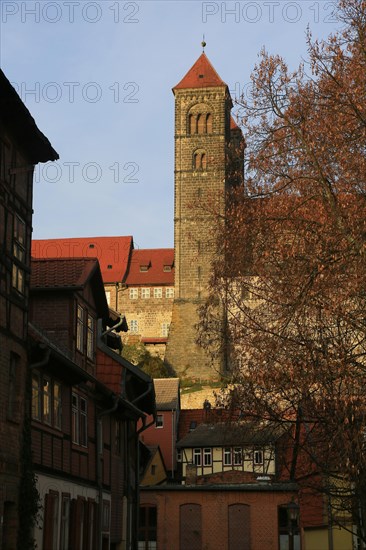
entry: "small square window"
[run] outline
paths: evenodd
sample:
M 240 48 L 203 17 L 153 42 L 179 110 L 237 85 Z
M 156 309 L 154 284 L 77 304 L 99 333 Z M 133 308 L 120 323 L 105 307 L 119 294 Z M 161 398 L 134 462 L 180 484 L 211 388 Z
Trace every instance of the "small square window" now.
M 138 299 L 138 288 L 130 288 L 129 291 L 129 298 L 132 299 Z
M 154 298 L 162 298 L 162 288 L 154 288 Z
M 263 463 L 263 451 L 261 450 L 256 450 L 255 449 L 253 458 L 255 466 L 256 465 L 262 465 Z
M 139 329 L 138 324 L 138 320 L 130 320 L 129 324 L 129 328 L 131 333 L 138 333 Z
M 204 448 L 203 453 L 203 458 L 204 466 L 211 466 L 212 464 L 212 449 L 210 448 Z
M 165 297 L 168 298 L 174 298 L 174 288 L 170 287 L 167 287 L 165 291 Z
M 163 337 L 167 337 L 169 333 L 169 330 L 170 324 L 166 322 L 161 324 L 161 336 Z
M 141 288 L 141 297 L 142 299 L 146 299 L 150 298 L 150 288 Z
M 193 463 L 197 466 L 201 466 L 201 449 L 197 448 L 196 448 L 194 449 L 193 450 Z
M 158 414 L 156 418 L 156 428 L 162 428 L 164 425 L 164 419 L 163 415 L 159 414 Z
M 225 448 L 224 449 L 224 465 L 227 466 L 231 466 L 232 464 L 232 457 L 231 448 L 229 447 Z
M 234 458 L 234 465 L 241 465 L 242 463 L 242 449 L 239 447 L 235 447 L 234 450 L 234 454 L 233 452 Z

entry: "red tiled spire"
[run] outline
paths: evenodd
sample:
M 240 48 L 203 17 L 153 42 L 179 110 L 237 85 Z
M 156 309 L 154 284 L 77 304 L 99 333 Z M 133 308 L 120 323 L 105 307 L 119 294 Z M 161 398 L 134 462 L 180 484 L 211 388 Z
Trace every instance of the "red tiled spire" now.
M 208 59 L 205 53 L 203 52 L 191 68 L 183 78 L 173 89 L 199 88 L 208 87 L 227 86 L 227 84 L 222 80 Z

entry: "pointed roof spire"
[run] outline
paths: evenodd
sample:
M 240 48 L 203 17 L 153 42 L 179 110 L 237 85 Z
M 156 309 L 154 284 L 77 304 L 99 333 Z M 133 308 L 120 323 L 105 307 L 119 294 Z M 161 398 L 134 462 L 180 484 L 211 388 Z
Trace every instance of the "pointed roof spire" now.
M 191 68 L 177 85 L 172 89 L 201 88 L 208 87 L 227 86 L 227 84 L 222 80 L 208 59 L 204 51 L 203 52 Z M 201 45 L 205 44 L 203 41 Z

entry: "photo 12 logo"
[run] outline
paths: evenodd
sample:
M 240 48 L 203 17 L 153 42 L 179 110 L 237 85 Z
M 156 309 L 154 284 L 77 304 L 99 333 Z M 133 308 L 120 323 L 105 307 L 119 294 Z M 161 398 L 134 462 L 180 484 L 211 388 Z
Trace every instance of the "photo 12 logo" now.
M 84 101 L 88 103 L 97 103 L 104 99 L 108 99 L 116 103 L 139 103 L 139 95 L 140 87 L 136 82 L 128 82 L 124 83 L 116 82 L 112 84 L 102 85 L 97 82 L 88 82 L 84 83 L 73 81 L 59 83 L 54 81 L 45 83 L 35 82 L 10 82 L 24 103 L 31 101 L 38 103 L 43 101 L 49 103 L 57 103 L 61 101 L 65 101 L 69 103 L 74 103 L 77 101 Z
M 43 22 L 53 24 L 60 22 L 74 23 L 79 20 L 92 25 L 104 20 L 109 20 L 115 23 L 134 24 L 139 23 L 140 4 L 136 2 L 117 0 L 113 2 L 103 1 L 96 2 L 74 1 L 48 1 L 44 2 L 20 1 L 12 1 L 6 0 L 1 2 L 1 19 L 2 23 L 7 23 L 11 21 L 17 20 L 24 24 L 29 23 L 39 23 Z
M 287 23 L 296 23 L 303 19 L 310 23 L 335 23 L 338 21 L 336 16 L 337 4 L 333 1 L 311 1 L 306 0 L 299 2 L 259 1 L 241 2 L 202 2 L 202 22 L 207 23 L 213 18 L 220 19 L 222 23 L 233 22 L 238 23 L 252 23 L 265 22 L 274 23 L 279 21 L 283 21 Z
M 34 175 L 34 183 L 49 183 L 53 184 L 61 182 L 64 183 L 97 183 L 103 180 L 105 184 L 109 184 L 112 178 L 112 183 L 121 183 L 134 184 L 139 183 L 139 179 L 136 177 L 140 170 L 139 165 L 135 162 L 129 162 L 121 163 L 117 161 L 108 167 L 104 167 L 99 163 L 92 161 L 83 164 L 77 161 L 65 161 L 61 162 L 57 161 L 36 165 Z

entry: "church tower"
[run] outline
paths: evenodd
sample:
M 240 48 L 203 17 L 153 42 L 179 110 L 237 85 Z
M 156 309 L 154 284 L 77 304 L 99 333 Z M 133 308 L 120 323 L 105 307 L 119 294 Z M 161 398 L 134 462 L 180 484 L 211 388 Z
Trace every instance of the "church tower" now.
M 227 84 L 220 78 L 204 52 L 203 52 L 189 71 L 173 89 L 175 100 L 175 209 L 174 213 L 175 265 L 175 297 L 171 324 L 166 354 L 166 360 L 173 368 L 178 376 L 190 378 L 217 379 L 225 367 L 225 357 L 212 364 L 205 352 L 195 343 L 198 318 L 197 310 L 207 295 L 207 287 L 215 251 L 214 217 L 197 207 L 197 203 L 214 202 L 223 214 L 225 209 L 225 191 L 234 183 L 230 150 L 234 144 L 240 146 L 243 140 L 241 132 L 230 115 L 232 101 Z

